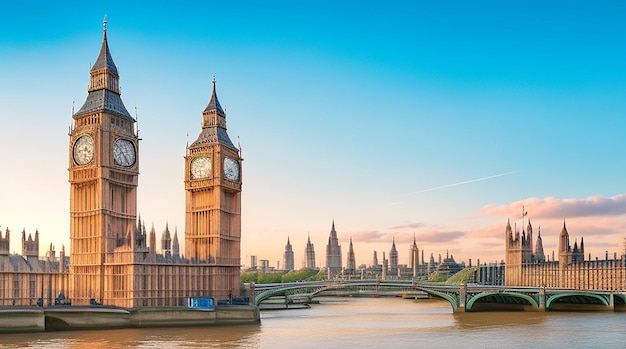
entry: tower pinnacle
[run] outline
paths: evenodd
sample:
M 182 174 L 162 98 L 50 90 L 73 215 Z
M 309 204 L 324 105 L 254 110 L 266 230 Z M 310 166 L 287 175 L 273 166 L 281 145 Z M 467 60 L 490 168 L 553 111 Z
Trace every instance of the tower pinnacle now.
M 225 117 L 225 113 L 221 106 L 217 97 L 216 90 L 216 80 L 215 76 L 213 76 L 212 81 L 212 95 L 210 100 L 204 111 L 204 112 L 208 112 L 214 110 L 218 113 L 219 116 L 224 117 Z

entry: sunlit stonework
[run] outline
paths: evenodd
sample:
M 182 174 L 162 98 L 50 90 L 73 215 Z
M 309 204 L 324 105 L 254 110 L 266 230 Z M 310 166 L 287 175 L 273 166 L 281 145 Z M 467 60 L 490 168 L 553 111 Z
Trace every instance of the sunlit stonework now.
M 57 257 L 52 244 L 44 260 L 39 259 L 39 232 L 34 240 L 23 231 L 23 256 L 9 255 L 10 232 L 7 228 L 4 239 L 0 234 L 0 305 L 33 305 L 39 300 L 44 306 L 54 304 L 60 294 L 74 305 L 99 303 L 124 307 L 183 305 L 186 297 L 206 296 L 223 299 L 240 294 L 241 178 L 241 156 L 226 132 L 226 116 L 217 99 L 214 79 L 211 99 L 203 114 L 202 128 L 197 140 L 188 147 L 184 172 L 186 192 L 185 254 L 181 255 L 176 230 L 172 240 L 168 226 L 162 233 L 160 254 L 156 248 L 156 232 L 154 228 L 148 233 L 137 212 L 137 194 L 139 171 L 139 139 L 135 118 L 127 111 L 121 98 L 118 69 L 113 61 L 108 45 L 105 21 L 101 50 L 90 72 L 88 95 L 82 107 L 74 115 L 69 135 L 70 229 L 70 257 L 65 256 L 64 246 Z

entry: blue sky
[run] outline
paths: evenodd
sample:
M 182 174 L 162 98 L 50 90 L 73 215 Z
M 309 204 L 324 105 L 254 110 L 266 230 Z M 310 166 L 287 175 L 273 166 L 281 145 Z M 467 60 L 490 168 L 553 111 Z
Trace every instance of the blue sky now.
M 5 4 L 0 19 L 0 229 L 10 228 L 13 234 L 12 250 L 20 251 L 18 232 L 40 230 L 43 252 L 49 243 L 69 245 L 69 188 L 67 171 L 72 99 L 78 109 L 86 98 L 90 66 L 98 56 L 102 35 L 102 17 L 107 14 L 110 50 L 119 69 L 122 97 L 128 110 L 137 107 L 141 140 L 138 209 L 149 227 L 153 222 L 159 235 L 167 222 L 183 236 L 184 218 L 183 157 L 188 137 L 192 142 L 200 130 L 201 113 L 210 97 L 212 76 L 216 76 L 219 100 L 226 109 L 229 134 L 233 140 L 240 136 L 243 150 L 242 263 L 248 264 L 250 254 L 273 264 L 280 260 L 288 236 L 294 246 L 296 266 L 300 266 L 308 234 L 316 247 L 318 264 L 323 264 L 325 247 L 333 218 L 345 253 L 352 235 L 358 264 L 370 264 L 374 250 L 388 252 L 395 237 L 401 263 L 407 263 L 409 245 L 415 235 L 419 247 L 436 256 L 449 250 L 457 259 L 491 261 L 504 258 L 503 234 L 507 218 L 519 225 L 524 204 L 536 230 L 540 224 L 545 249 L 550 254 L 565 219 L 572 239 L 584 236 L 586 249 L 596 257 L 617 251 L 626 236 L 626 64 L 626 3 L 619 1 L 522 2 L 506 3 L 496 1 L 392 2 L 186 2 L 175 6 L 169 2 L 81 2 L 60 4 L 36 2 Z

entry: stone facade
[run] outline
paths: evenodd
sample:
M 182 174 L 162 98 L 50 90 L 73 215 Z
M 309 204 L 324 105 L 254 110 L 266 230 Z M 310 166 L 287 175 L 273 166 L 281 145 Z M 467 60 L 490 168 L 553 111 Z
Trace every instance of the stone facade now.
M 329 276 L 330 277 L 339 275 L 343 272 L 342 265 L 342 258 L 341 247 L 339 244 L 337 234 L 335 227 L 334 221 L 333 219 L 331 230 L 326 248 L 326 266 Z
M 555 287 L 591 290 L 626 290 L 626 254 L 619 256 L 615 253 L 610 259 L 607 251 L 604 259 L 591 259 L 591 255 L 585 260 L 583 237 L 579 245 L 577 240 L 572 247 L 565 222 L 559 236 L 558 249 L 558 260 L 546 260 L 544 255 L 540 231 L 538 234 L 534 252 L 532 248 L 532 226 L 529 220 L 526 230 L 514 234 L 509 221 L 506 226 L 505 233 L 506 256 L 504 284 L 508 286 Z
M 286 245 L 285 248 L 283 261 L 284 269 L 285 270 L 287 271 L 294 270 L 294 254 L 292 246 L 290 243 L 289 237 Z
M 356 260 L 353 246 L 352 237 L 350 239 L 349 249 L 347 257 L 345 273 L 348 274 L 354 274 L 356 271 Z
M 392 245 L 389 254 L 389 276 L 396 278 L 398 275 L 398 269 L 399 265 L 398 254 L 395 243 L 395 237 L 392 241 Z
M 0 306 L 9 305 L 35 305 L 38 299 L 42 298 L 47 300 L 46 304 L 52 304 L 53 300 L 60 293 L 69 288 L 69 279 L 68 274 L 69 256 L 65 256 L 65 248 L 62 247 L 58 257 L 52 243 L 43 257 L 33 254 L 39 251 L 39 245 L 38 232 L 34 240 L 30 234 L 26 237 L 26 232 L 22 231 L 22 255 L 9 253 L 10 239 L 10 230 L 6 228 L 5 237 L 0 233 Z
M 305 254 L 303 262 L 303 268 L 313 269 L 317 268 L 316 265 L 315 252 L 314 248 L 314 244 L 311 243 L 310 237 L 309 235 L 307 242 L 307 244 L 305 248 Z
M 409 253 L 409 268 L 411 268 L 413 272 L 412 276 L 415 277 L 418 275 L 419 263 L 419 249 L 416 242 L 415 236 L 414 235 L 414 240 L 412 245 L 410 246 Z
M 185 162 L 186 215 L 185 256 L 180 256 L 177 231 L 172 238 L 167 225 L 161 239 L 161 254 L 157 254 L 154 226 L 149 235 L 137 214 L 137 191 L 139 172 L 139 139 L 135 120 L 128 112 L 122 102 L 118 71 L 109 49 L 105 22 L 101 50 L 90 72 L 90 82 L 86 102 L 74 115 L 69 137 L 70 225 L 70 259 L 67 263 L 63 248 L 58 260 L 51 251 L 48 261 L 38 259 L 39 240 L 37 231 L 35 237 L 22 235 L 23 256 L 8 256 L 9 230 L 0 241 L 0 304 L 33 304 L 34 299 L 41 298 L 45 304 L 51 304 L 53 298 L 62 293 L 74 304 L 89 304 L 93 302 L 124 307 L 163 306 L 183 305 L 184 298 L 199 296 L 223 299 L 240 294 L 241 178 L 241 156 L 226 134 L 226 116 L 217 99 L 214 80 L 211 100 L 202 115 L 202 129 L 196 141 L 188 147 Z

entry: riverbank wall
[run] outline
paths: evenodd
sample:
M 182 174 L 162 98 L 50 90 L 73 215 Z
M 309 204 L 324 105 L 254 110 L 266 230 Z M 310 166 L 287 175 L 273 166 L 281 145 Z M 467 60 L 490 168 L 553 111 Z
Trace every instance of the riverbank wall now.
M 126 309 L 122 308 L 65 306 L 43 308 L 35 307 L 0 307 L 0 333 L 40 332 L 47 331 L 72 330 L 88 330 L 122 328 L 164 327 L 215 326 L 253 324 L 260 322 L 260 315 L 258 307 L 251 305 L 227 305 L 218 307 L 211 311 L 178 307 L 153 307 Z

